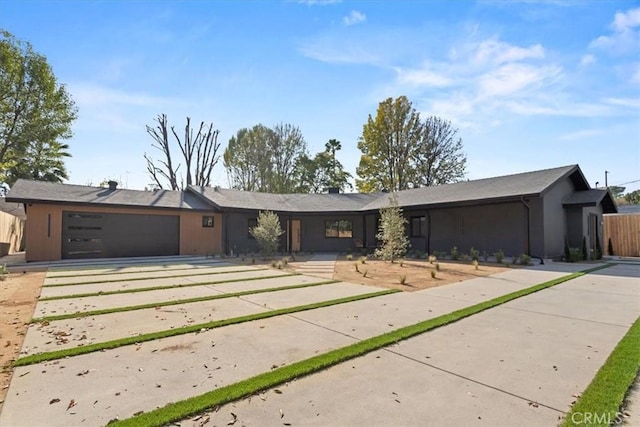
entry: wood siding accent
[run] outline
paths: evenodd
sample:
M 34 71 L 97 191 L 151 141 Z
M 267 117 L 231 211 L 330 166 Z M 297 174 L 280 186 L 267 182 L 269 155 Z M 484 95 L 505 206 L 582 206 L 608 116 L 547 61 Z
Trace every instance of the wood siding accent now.
M 604 237 L 603 248 L 604 254 L 608 255 L 608 245 L 609 239 L 611 239 L 614 253 L 615 256 L 629 256 L 636 257 L 640 256 L 640 214 L 609 214 L 603 216 L 604 220 Z
M 24 220 L 10 214 L 4 212 L 0 212 L 0 256 L 2 256 L 20 251 L 23 245 L 24 229 Z
M 48 261 L 61 259 L 62 245 L 62 211 L 154 215 L 180 215 L 180 255 L 204 255 L 214 253 L 221 254 L 222 242 L 222 215 L 210 212 L 195 212 L 176 209 L 130 208 L 98 206 L 90 206 L 78 204 L 66 204 L 62 205 L 46 204 L 27 204 L 26 236 L 26 261 Z M 214 216 L 214 227 L 208 228 L 202 227 L 202 216 Z M 51 219 L 49 228 L 49 214 Z
M 180 217 L 180 255 L 197 255 L 220 254 L 222 251 L 222 215 L 204 212 L 181 212 Z M 212 216 L 214 219 L 214 227 L 202 227 L 202 216 Z

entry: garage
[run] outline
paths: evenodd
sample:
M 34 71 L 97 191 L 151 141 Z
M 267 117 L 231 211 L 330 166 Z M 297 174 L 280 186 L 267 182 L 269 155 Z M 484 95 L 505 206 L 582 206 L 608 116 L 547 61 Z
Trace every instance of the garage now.
M 100 258 L 178 255 L 180 250 L 180 219 L 178 215 L 144 215 L 92 212 L 80 212 L 62 211 L 62 258 L 66 259 L 83 258 Z

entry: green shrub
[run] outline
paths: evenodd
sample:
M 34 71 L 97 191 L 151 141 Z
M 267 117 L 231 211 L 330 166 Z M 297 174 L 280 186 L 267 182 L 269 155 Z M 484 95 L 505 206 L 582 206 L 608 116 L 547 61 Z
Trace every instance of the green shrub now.
M 474 265 L 475 269 L 475 270 L 479 270 L 479 264 L 477 260 L 473 260 L 472 264 Z
M 277 266 L 277 262 L 275 261 L 271 261 L 271 264 L 270 262 L 271 267 L 276 268 Z
M 569 251 L 569 257 L 568 262 L 579 262 L 584 260 L 584 255 L 583 251 L 579 248 L 570 248 Z
M 255 238 L 261 250 L 262 255 L 266 257 L 270 256 L 276 253 L 278 248 L 280 237 L 284 232 L 281 228 L 278 215 L 270 211 L 260 211 L 257 220 L 257 225 L 249 230 L 250 234 Z
M 487 251 L 483 251 L 483 259 L 486 263 L 488 261 L 489 255 Z
M 402 213 L 402 209 L 398 207 L 397 200 L 395 197 L 390 198 L 390 206 L 380 209 L 380 218 L 378 230 L 376 237 L 381 243 L 380 247 L 375 250 L 375 255 L 381 259 L 385 260 L 389 260 L 393 263 L 396 258 L 400 258 L 404 256 L 410 246 L 410 242 L 406 235 L 406 228 L 407 220 Z
M 399 282 L 401 285 L 405 285 L 406 281 L 406 275 L 401 275 L 399 278 Z
M 360 263 L 362 264 L 366 264 L 367 258 L 366 256 L 361 256 L 359 259 Z
M 440 271 L 440 265 L 437 261 L 435 264 L 435 269 L 438 271 Z
M 351 254 L 347 254 L 346 256 L 346 260 L 348 261 L 352 261 L 353 257 L 353 255 Z
M 436 279 L 437 274 L 435 270 L 431 270 L 430 273 L 431 273 L 431 277 L 432 279 Z
M 468 254 L 467 256 L 467 254 L 463 252 L 464 253 L 460 253 L 459 258 L 463 261 L 468 261 L 470 258 Z
M 457 260 L 459 259 L 459 255 L 458 248 L 455 246 L 453 246 L 451 250 L 451 259 L 453 260 Z
M 438 258 L 434 255 L 432 255 L 428 257 L 429 263 L 432 264 L 438 260 Z
M 288 257 L 284 257 L 281 261 L 283 265 L 283 266 L 287 266 L 289 262 L 289 258 Z
M 470 252 L 470 256 L 473 261 L 478 261 L 479 259 L 480 252 L 473 247 L 471 247 Z
M 496 259 L 496 262 L 500 264 L 503 262 L 505 256 L 503 251 L 501 250 L 499 250 L 493 254 Z
M 9 271 L 6 266 L 6 264 L 1 264 L 0 267 L 0 281 L 4 281 L 9 273 Z
M 528 254 L 522 253 L 519 258 L 518 260 L 519 264 L 524 265 L 529 265 L 530 263 L 531 258 Z

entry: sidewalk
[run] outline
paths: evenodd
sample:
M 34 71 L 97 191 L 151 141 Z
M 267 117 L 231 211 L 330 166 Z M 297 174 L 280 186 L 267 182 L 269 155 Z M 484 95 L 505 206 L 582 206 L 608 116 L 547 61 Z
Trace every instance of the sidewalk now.
M 314 254 L 311 259 L 303 263 L 303 264 L 296 268 L 296 272 L 307 275 L 325 278 L 332 279 L 334 273 L 335 265 L 337 258 L 337 254 L 333 253 L 320 253 L 318 254 Z

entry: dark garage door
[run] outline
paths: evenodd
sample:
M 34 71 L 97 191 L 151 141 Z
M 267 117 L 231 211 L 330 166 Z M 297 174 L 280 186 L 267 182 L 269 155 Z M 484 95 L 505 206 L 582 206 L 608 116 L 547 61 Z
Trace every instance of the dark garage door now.
M 179 255 L 179 217 L 166 215 L 142 215 L 103 213 L 71 212 L 64 211 L 63 215 L 62 228 L 62 258 L 95 258 L 118 257 L 156 256 Z

